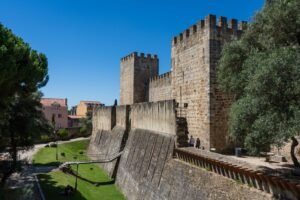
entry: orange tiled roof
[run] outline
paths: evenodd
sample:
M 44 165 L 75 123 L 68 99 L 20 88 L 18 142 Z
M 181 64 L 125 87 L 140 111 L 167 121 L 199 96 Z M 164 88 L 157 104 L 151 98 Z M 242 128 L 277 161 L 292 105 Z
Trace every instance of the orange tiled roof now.
M 57 98 L 42 98 L 41 100 L 41 104 L 44 106 L 50 106 L 55 103 L 59 104 L 61 106 L 67 106 L 67 99 Z

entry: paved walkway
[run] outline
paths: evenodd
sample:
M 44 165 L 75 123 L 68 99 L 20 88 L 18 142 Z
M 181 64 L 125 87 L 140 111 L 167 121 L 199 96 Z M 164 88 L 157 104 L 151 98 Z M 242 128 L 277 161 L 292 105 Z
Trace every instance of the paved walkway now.
M 47 144 L 37 144 L 32 149 L 25 151 L 19 151 L 19 160 L 29 163 L 26 165 L 22 166 L 22 171 L 14 173 L 7 179 L 5 186 L 5 192 L 7 200 L 40 200 L 41 198 L 38 189 L 35 177 L 36 174 L 49 172 L 56 168 L 52 166 L 40 166 L 34 167 L 31 163 L 33 155 L 40 149 L 44 147 Z M 64 141 L 58 141 L 58 145 L 59 144 L 67 143 L 75 141 L 89 139 L 87 138 L 77 138 L 72 140 Z

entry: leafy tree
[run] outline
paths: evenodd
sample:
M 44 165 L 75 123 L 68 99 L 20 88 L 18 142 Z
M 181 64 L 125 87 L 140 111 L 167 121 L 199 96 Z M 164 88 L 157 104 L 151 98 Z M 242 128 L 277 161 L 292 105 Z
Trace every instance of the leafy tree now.
M 280 147 L 290 138 L 293 143 L 291 151 L 291 155 L 295 166 L 300 166 L 294 154 L 294 149 L 298 142 L 295 137 L 300 134 L 300 11 L 300 0 L 270 0 L 265 3 L 264 8 L 255 16 L 253 21 L 239 40 L 235 40 L 224 45 L 218 68 L 218 78 L 219 86 L 226 92 L 232 95 L 233 101 L 229 115 L 230 117 L 229 125 L 232 138 L 238 142 L 244 144 L 251 154 L 256 154 L 272 145 Z
M 90 133 L 92 130 L 92 112 L 87 112 L 86 118 L 82 118 L 80 122 L 82 127 L 80 129 L 80 133 L 83 134 Z
M 13 34 L 12 31 L 0 24 L 0 106 L 0 139 L 6 142 L 0 144 L 0 145 L 5 146 L 9 145 L 11 149 L 11 154 L 15 164 L 17 159 L 17 147 L 26 147 L 31 146 L 36 135 L 42 131 L 47 132 L 49 131 L 49 127 L 42 114 L 40 101 L 41 93 L 37 90 L 48 82 L 48 75 L 47 59 L 44 54 L 40 54 L 30 48 L 30 46 L 21 39 Z

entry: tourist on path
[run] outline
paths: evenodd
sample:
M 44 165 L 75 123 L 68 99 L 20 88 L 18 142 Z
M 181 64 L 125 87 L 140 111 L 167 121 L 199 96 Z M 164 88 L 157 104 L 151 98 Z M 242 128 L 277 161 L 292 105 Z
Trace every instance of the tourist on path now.
M 189 146 L 194 147 L 195 141 L 196 140 L 192 137 L 194 136 L 191 136 L 189 142 Z
M 197 138 L 196 143 L 196 148 L 198 148 L 199 150 L 200 146 L 200 140 L 201 139 Z

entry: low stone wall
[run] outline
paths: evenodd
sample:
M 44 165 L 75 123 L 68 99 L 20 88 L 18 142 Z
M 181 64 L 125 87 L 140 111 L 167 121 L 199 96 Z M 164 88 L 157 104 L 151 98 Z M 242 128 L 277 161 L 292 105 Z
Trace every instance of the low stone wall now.
M 278 154 L 284 156 L 290 164 L 294 164 L 293 163 L 291 159 L 291 153 L 290 155 L 292 141 L 290 140 L 284 144 L 282 148 L 278 150 L 276 147 L 272 147 L 272 151 L 274 154 Z M 300 161 L 300 137 L 296 137 L 297 141 L 298 139 L 299 144 L 296 148 L 295 150 L 295 154 L 299 161 Z
M 267 194 L 255 189 L 247 187 L 240 183 L 223 177 L 216 174 L 175 159 L 171 159 L 173 160 L 168 161 L 163 172 L 162 176 L 161 181 L 157 189 L 143 199 L 165 199 L 180 200 L 184 199 L 195 200 L 217 200 L 253 200 L 251 199 L 260 200 L 266 200 L 273 199 L 271 195 Z

